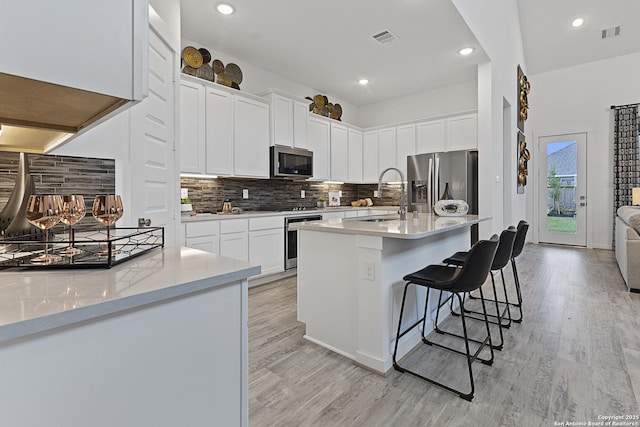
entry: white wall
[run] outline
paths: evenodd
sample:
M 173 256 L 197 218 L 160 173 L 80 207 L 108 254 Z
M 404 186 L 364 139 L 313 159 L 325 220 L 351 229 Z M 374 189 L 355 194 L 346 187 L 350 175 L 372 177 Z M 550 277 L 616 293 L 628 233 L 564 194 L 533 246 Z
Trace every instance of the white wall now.
M 461 15 L 492 62 L 479 66 L 478 79 L 478 144 L 479 154 L 480 204 L 479 209 L 481 214 L 493 216 L 490 224 L 480 224 L 480 238 L 488 237 L 490 233 L 501 231 L 505 226 L 513 224 L 526 216 L 526 196 L 516 194 L 516 165 L 515 147 L 517 143 L 517 108 L 512 108 L 511 126 L 512 132 L 510 145 L 514 151 L 506 153 L 503 148 L 503 107 L 505 99 L 511 106 L 517 106 L 517 64 L 521 65 L 526 75 L 526 71 L 517 4 L 512 0 L 452 0 Z M 508 209 L 512 218 L 505 218 L 503 212 L 504 194 L 512 194 Z M 514 171 L 511 176 L 503 176 L 503 161 L 507 162 L 506 170 Z M 532 190 L 531 184 L 526 186 L 526 193 Z
M 531 107 L 526 129 L 526 137 L 537 146 L 538 136 L 580 132 L 587 132 L 587 246 L 611 249 L 613 217 L 612 203 L 613 197 L 613 177 L 611 123 L 612 113 L 609 106 L 640 102 L 640 80 L 637 75 L 640 68 L 640 53 L 636 53 L 581 65 L 529 76 L 532 86 L 529 102 Z M 537 206 L 537 201 L 529 194 L 532 206 Z M 535 168 L 535 156 L 531 160 Z M 530 207 L 530 216 L 534 209 Z M 531 154 L 536 156 L 537 150 Z
M 410 95 L 359 107 L 355 124 L 362 127 L 370 127 L 412 120 L 442 116 L 458 113 L 477 110 L 478 96 L 477 80 L 475 80 L 425 91 Z
M 225 65 L 229 63 L 235 63 L 241 68 L 243 75 L 243 80 L 240 86 L 242 92 L 254 94 L 273 88 L 286 92 L 299 98 L 311 97 L 320 93 L 327 96 L 330 102 L 341 104 L 343 112 L 342 121 L 356 125 L 357 115 L 357 107 L 336 97 L 288 79 L 265 69 L 220 51 L 215 46 L 207 46 L 197 41 L 182 38 L 182 47 L 191 46 L 198 48 L 204 47 L 210 51 L 213 59 L 220 59 Z

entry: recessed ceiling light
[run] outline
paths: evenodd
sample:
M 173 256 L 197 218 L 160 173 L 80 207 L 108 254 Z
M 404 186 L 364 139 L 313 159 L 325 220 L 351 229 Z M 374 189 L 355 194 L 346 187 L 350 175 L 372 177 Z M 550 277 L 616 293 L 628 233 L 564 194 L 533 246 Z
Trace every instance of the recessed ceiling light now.
M 225 3 L 218 3 L 216 6 L 216 10 L 220 13 L 225 15 L 229 15 L 233 13 L 234 13 L 234 7 L 229 4 Z
M 363 86 L 368 84 L 369 82 L 369 80 L 364 78 L 363 79 L 359 79 L 358 82 L 360 85 L 364 85 Z
M 579 27 L 583 25 L 584 21 L 584 19 L 582 18 L 577 18 L 573 20 L 571 25 L 573 26 L 571 27 Z
M 461 55 L 465 56 L 470 54 L 475 51 L 475 49 L 471 47 L 468 47 L 466 48 L 461 49 L 457 52 Z

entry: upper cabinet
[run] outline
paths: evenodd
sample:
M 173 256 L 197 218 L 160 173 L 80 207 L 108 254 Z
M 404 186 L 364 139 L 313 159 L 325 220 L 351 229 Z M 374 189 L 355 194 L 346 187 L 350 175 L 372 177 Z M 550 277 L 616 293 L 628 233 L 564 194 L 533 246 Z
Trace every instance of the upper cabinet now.
M 378 152 L 378 131 L 368 131 L 363 133 L 363 183 L 377 183 L 379 175 L 378 160 L 379 159 Z
M 270 90 L 259 94 L 270 101 L 270 114 L 271 126 L 270 145 L 279 145 L 291 147 L 307 149 L 307 127 L 308 103 L 302 101 L 274 90 Z
M 407 157 L 416 154 L 415 148 L 416 144 L 415 129 L 415 124 L 409 124 L 396 127 L 396 167 L 401 170 L 406 182 L 407 176 Z
M 339 123 L 331 123 L 330 161 L 331 173 L 331 180 L 346 182 L 349 180 L 349 163 L 348 156 L 349 152 L 348 145 L 348 131 L 347 126 Z
M 353 183 L 363 183 L 363 132 L 357 129 L 349 128 L 348 131 L 348 182 Z
M 0 90 L 3 100 L 3 108 L 0 112 L 0 122 L 6 126 L 4 136 L 10 139 L 9 144 L 1 143 L 4 150 L 46 152 L 60 145 L 135 101 L 140 101 L 146 96 L 148 84 L 148 5 L 147 1 L 123 0 L 115 2 L 111 0 L 61 0 L 53 2 L 38 2 L 24 1 L 2 2 L 2 34 L 18 36 L 13 42 L 1 42 L 3 60 L 0 69 Z M 25 31 L 26 21 L 38 23 Z
M 313 152 L 313 180 L 330 180 L 330 140 L 331 136 L 329 119 L 309 116 L 307 123 L 307 135 L 308 149 Z
M 189 76 L 183 75 L 181 79 L 180 148 L 180 156 L 181 172 L 196 173 L 205 172 L 209 174 L 255 178 L 269 178 L 269 103 L 264 99 L 242 93 L 232 89 Z
M 416 123 L 416 154 L 439 152 L 445 151 L 445 119 L 438 120 Z
M 470 114 L 457 116 L 446 119 L 447 126 L 446 151 L 464 150 L 471 149 L 477 149 L 477 114 Z
M 386 169 L 390 167 L 397 167 L 396 158 L 396 127 L 391 128 L 386 128 L 378 131 L 378 175 Z M 400 182 L 400 176 L 394 171 L 388 171 L 383 178 L 383 182 Z

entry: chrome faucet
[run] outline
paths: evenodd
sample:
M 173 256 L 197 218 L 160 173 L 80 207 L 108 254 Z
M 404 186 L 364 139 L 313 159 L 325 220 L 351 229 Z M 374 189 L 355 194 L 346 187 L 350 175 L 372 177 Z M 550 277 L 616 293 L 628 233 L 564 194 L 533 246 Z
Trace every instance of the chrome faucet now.
M 400 216 L 400 220 L 406 220 L 406 214 L 407 208 L 406 208 L 405 185 L 405 181 L 403 173 L 397 168 L 393 167 L 389 167 L 383 171 L 380 175 L 378 185 L 378 197 L 382 197 L 382 179 L 385 173 L 391 170 L 395 170 L 400 174 L 401 184 L 401 196 L 399 212 Z

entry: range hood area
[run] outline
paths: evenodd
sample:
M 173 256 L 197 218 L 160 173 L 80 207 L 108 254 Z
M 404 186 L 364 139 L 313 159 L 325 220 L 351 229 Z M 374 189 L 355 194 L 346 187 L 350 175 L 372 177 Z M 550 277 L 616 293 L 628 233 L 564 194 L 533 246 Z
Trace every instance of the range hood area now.
M 0 72 L 0 127 L 0 150 L 33 153 L 45 153 L 60 145 L 85 128 L 97 122 L 131 101 L 125 99 L 8 74 Z

